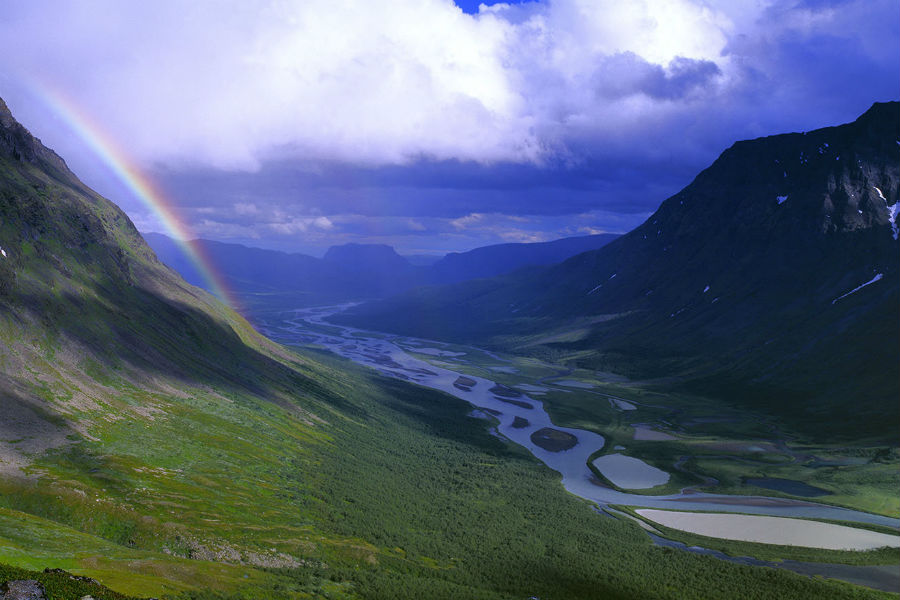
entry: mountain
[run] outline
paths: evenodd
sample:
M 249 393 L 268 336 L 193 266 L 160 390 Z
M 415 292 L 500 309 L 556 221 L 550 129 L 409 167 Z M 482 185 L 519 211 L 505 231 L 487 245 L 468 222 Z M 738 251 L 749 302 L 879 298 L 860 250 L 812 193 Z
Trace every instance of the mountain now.
M 380 244 L 367 244 L 350 243 L 342 245 L 329 247 L 322 260 L 345 268 L 352 267 L 357 267 L 363 270 L 373 269 L 377 271 L 395 269 L 406 269 L 410 266 L 409 262 L 398 254 L 391 246 Z
M 322 259 L 297 253 L 287 253 L 207 240 L 194 240 L 210 259 L 252 313 L 259 313 L 270 310 L 287 310 L 304 306 L 323 305 L 389 296 L 417 286 L 442 284 L 493 276 L 531 265 L 544 265 L 559 262 L 582 251 L 600 247 L 617 236 L 612 233 L 563 239 L 542 243 L 504 244 L 484 247 L 415 264 L 388 245 L 348 244 L 330 247 Z M 143 236 L 162 262 L 174 269 L 192 284 L 203 287 L 206 282 L 175 241 L 160 233 L 147 233 Z
M 821 433 L 895 438 L 900 390 L 897 377 L 900 280 L 896 215 L 900 194 L 899 103 L 876 104 L 852 124 L 782 135 L 735 143 L 689 185 L 668 200 L 641 226 L 598 250 L 580 254 L 556 266 L 409 294 L 356 308 L 335 318 L 341 322 L 406 334 L 568 356 L 573 365 L 616 371 L 638 378 L 674 377 L 674 386 L 767 410 L 798 426 Z
M 700 588 L 710 598 L 773 594 L 812 599 L 859 597 L 865 590 L 781 571 L 754 569 L 684 552 L 662 552 L 632 523 L 598 516 L 590 505 L 564 492 L 557 475 L 520 449 L 491 435 L 489 422 L 469 416 L 472 407 L 450 396 L 389 379 L 319 351 L 291 351 L 258 335 L 243 318 L 160 263 L 121 209 L 86 187 L 57 156 L 18 124 L 0 100 L 0 528 L 0 591 L 40 585 L 55 599 L 150 597 L 173 599 L 288 598 L 378 599 L 383 598 L 609 598 L 682 597 Z
M 444 255 L 436 254 L 405 254 L 404 257 L 408 262 L 414 266 L 421 266 L 425 267 L 430 266 L 442 259 Z
M 472 279 L 486 278 L 504 274 L 524 267 L 554 264 L 586 251 L 598 249 L 618 237 L 617 233 L 592 235 L 567 238 L 546 242 L 532 243 L 513 243 L 494 245 L 478 248 L 465 252 L 448 254 L 433 265 L 431 281 L 437 284 L 455 283 Z
M 323 262 L 358 281 L 373 296 L 379 297 L 392 294 L 414 286 L 427 278 L 426 270 L 420 267 L 416 267 L 400 255 L 390 246 L 379 244 L 364 244 L 351 243 L 329 248 L 323 258 Z
M 331 247 L 322 259 L 298 253 L 288 253 L 208 240 L 193 240 L 193 244 L 199 246 L 249 311 L 256 314 L 272 310 L 279 311 L 308 306 L 325 305 L 384 296 L 407 289 L 426 279 L 425 268 L 414 266 L 388 246 L 351 244 Z M 185 256 L 178 243 L 164 234 L 147 233 L 143 236 L 162 262 L 174 269 L 192 284 L 203 287 L 208 284 L 197 269 Z
M 319 304 L 339 303 L 350 299 L 370 297 L 374 295 L 369 282 L 360 280 L 344 270 L 314 257 L 297 253 L 287 253 L 207 240 L 197 240 L 192 243 L 199 245 L 204 256 L 208 257 L 227 281 L 230 287 L 252 306 L 258 306 L 252 301 L 258 299 L 267 303 L 280 302 L 289 308 Z M 187 258 L 177 242 L 165 235 L 157 233 L 144 233 L 144 238 L 162 262 L 174 269 L 191 284 L 204 287 L 207 283 L 194 265 Z

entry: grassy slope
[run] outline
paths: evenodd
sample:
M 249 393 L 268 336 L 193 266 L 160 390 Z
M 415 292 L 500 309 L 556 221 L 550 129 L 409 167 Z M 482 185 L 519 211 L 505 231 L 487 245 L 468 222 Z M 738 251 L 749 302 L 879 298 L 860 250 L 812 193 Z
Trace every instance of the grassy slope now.
M 86 442 L 40 459 L 35 467 L 47 475 L 36 482 L 7 483 L 3 502 L 40 517 L 23 518 L 7 507 L 0 515 L 0 559 L 29 567 L 56 566 L 95 577 L 117 590 L 133 594 L 163 594 L 198 586 L 260 597 L 288 597 L 328 590 L 336 597 L 512 598 L 535 595 L 542 598 L 672 597 L 771 597 L 772 590 L 786 597 L 849 597 L 861 591 L 782 573 L 738 567 L 712 559 L 655 548 L 632 526 L 597 516 L 585 503 L 564 493 L 555 474 L 489 435 L 480 422 L 465 416 L 469 407 L 448 397 L 356 371 L 328 370 L 344 364 L 328 360 L 321 373 L 332 385 L 353 384 L 346 392 L 346 417 L 333 416 L 326 436 L 304 440 L 278 429 L 302 429 L 282 408 L 241 406 L 239 402 L 184 407 L 179 415 L 136 426 L 117 422 L 96 442 Z M 288 554 L 303 566 L 273 571 L 179 558 L 190 555 L 209 558 L 208 551 L 228 560 L 231 552 L 263 554 L 274 562 Z M 248 443 L 237 447 L 229 441 L 242 438 Z

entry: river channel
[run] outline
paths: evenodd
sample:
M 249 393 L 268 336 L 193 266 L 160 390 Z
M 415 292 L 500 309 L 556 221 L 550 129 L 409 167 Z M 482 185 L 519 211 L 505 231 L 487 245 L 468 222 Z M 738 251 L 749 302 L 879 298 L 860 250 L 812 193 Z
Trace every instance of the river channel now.
M 445 392 L 465 401 L 499 420 L 498 433 L 527 449 L 547 466 L 561 474 L 564 487 L 571 493 L 601 505 L 616 504 L 659 509 L 734 512 L 785 517 L 839 520 L 900 527 L 900 519 L 806 501 L 760 496 L 721 495 L 692 491 L 660 496 L 635 494 L 614 490 L 599 483 L 587 465 L 590 455 L 604 446 L 604 437 L 594 432 L 554 425 L 537 396 L 522 392 L 512 397 L 498 396 L 496 381 L 465 374 L 415 358 L 406 349 L 438 358 L 455 358 L 459 353 L 440 350 L 444 343 L 399 336 L 394 336 L 336 325 L 326 321 L 327 317 L 341 311 L 347 305 L 300 309 L 289 312 L 280 319 L 263 324 L 260 329 L 270 338 L 287 345 L 314 345 L 327 348 L 334 353 L 393 377 Z M 578 442 L 568 450 L 551 451 L 536 444 L 531 437 L 545 428 L 568 433 Z M 542 382 L 534 381 L 518 389 L 540 389 Z M 460 385 L 460 376 L 469 385 Z

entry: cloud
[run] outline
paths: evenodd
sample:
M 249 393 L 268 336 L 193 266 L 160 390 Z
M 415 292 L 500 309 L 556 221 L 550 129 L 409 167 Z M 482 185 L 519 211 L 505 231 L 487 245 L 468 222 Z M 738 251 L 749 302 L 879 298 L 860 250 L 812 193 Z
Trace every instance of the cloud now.
M 260 213 L 259 208 L 253 203 L 243 203 L 239 202 L 234 204 L 234 210 L 237 215 L 256 215 Z
M 267 225 L 273 232 L 284 235 L 292 235 L 298 233 L 305 233 L 311 229 L 328 230 L 333 228 L 333 224 L 329 218 L 322 216 L 316 217 L 295 217 L 285 221 L 268 223 Z
M 753 2 L 694 0 L 556 0 L 482 6 L 477 14 L 465 14 L 449 0 L 326 0 L 151 2 L 33 0 L 5 5 L 0 13 L 0 94 L 33 132 L 66 157 L 82 179 L 123 206 L 143 231 L 161 227 L 55 115 L 36 109 L 36 98 L 50 89 L 64 93 L 134 157 L 201 236 L 320 247 L 333 241 L 376 240 L 424 249 L 423 238 L 434 234 L 433 248 L 459 249 L 521 236 L 554 236 L 630 229 L 736 140 L 851 121 L 874 101 L 899 97 L 900 6 L 893 0 L 760 0 Z M 514 223 L 512 216 L 536 217 L 535 223 Z
M 665 67 L 651 63 L 630 52 L 625 52 L 600 59 L 593 77 L 594 86 L 598 95 L 610 99 L 615 99 L 642 94 L 650 98 L 673 100 L 685 98 L 692 93 L 708 89 L 722 73 L 717 64 L 709 60 L 701 60 L 676 57 Z
M 427 217 L 412 219 L 401 216 L 376 216 L 348 213 L 318 215 L 279 209 L 260 214 L 257 220 L 240 219 L 231 208 L 224 208 L 216 214 L 195 217 L 194 236 L 275 249 L 321 255 L 331 246 L 352 242 L 393 245 L 400 253 L 445 253 L 505 242 L 527 242 L 546 241 L 565 237 L 603 233 L 622 233 L 646 218 L 647 213 L 626 217 L 600 209 L 576 214 L 547 216 L 538 219 L 524 218 L 519 214 L 480 213 L 459 218 Z M 150 226 L 141 230 L 167 233 L 163 228 Z
M 485 215 L 480 213 L 471 213 L 467 215 L 450 221 L 451 226 L 458 230 L 465 230 L 484 221 Z
M 852 48 L 849 57 L 896 65 L 894 43 L 875 44 L 871 36 L 891 32 L 891 24 L 861 16 L 894 11 L 886 1 L 713 3 L 697 0 L 651 0 L 627 3 L 609 0 L 565 0 L 485 7 L 476 15 L 465 14 L 449 0 L 310 0 L 287 2 L 181 2 L 125 3 L 112 0 L 88 0 L 77 3 L 38 1 L 7 6 L 0 27 L 0 63 L 8 72 L 19 73 L 63 89 L 147 164 L 194 165 L 251 170 L 276 157 L 345 161 L 360 164 L 406 164 L 420 159 L 533 163 L 581 157 L 585 139 L 614 141 L 646 131 L 657 121 L 696 119 L 698 101 L 707 106 L 737 101 L 750 81 L 782 85 L 787 74 L 805 80 L 801 65 L 792 65 L 790 74 L 769 58 L 798 36 L 811 41 L 826 34 Z

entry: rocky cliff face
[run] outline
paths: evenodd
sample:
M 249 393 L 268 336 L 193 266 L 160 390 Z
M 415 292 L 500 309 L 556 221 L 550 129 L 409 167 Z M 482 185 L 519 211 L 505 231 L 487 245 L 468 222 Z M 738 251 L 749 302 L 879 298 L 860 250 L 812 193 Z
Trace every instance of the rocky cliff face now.
M 672 312 L 680 310 L 708 285 L 711 299 L 752 285 L 761 288 L 746 293 L 770 291 L 773 298 L 791 290 L 801 292 L 790 280 L 814 285 L 824 300 L 860 278 L 859 284 L 878 273 L 895 269 L 897 253 L 895 214 L 900 192 L 900 147 L 898 143 L 898 103 L 877 104 L 852 124 L 799 134 L 789 134 L 736 143 L 682 191 L 666 201 L 648 221 L 604 250 L 582 255 L 563 266 L 556 274 L 570 286 L 569 294 L 586 296 L 578 308 L 582 312 L 609 312 L 638 306 Z

